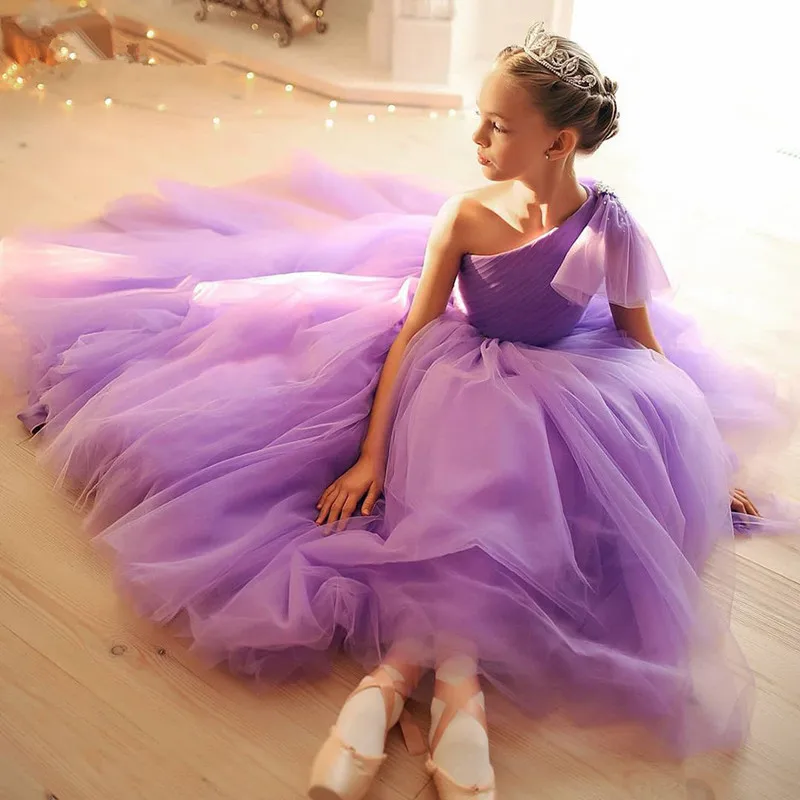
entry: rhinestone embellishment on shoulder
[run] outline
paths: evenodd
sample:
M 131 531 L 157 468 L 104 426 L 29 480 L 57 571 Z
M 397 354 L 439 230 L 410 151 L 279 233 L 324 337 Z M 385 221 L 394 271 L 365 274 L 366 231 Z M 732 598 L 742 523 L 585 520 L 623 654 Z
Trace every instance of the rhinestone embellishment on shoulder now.
M 595 184 L 596 191 L 602 195 L 608 195 L 616 198 L 617 197 L 616 193 L 611 186 L 601 181 L 597 181 Z

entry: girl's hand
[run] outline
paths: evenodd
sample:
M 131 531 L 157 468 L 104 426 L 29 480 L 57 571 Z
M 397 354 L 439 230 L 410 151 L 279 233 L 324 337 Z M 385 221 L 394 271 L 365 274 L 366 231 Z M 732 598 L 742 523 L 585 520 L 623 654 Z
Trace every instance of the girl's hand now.
M 337 522 L 336 532 L 342 530 L 346 525 L 347 520 L 353 516 L 359 504 L 363 500 L 361 511 L 364 516 L 370 515 L 383 489 L 383 478 L 372 458 L 362 455 L 353 467 L 330 485 L 321 496 L 316 507 L 320 511 L 315 524 L 322 525 Z
M 736 489 L 731 492 L 731 510 L 735 513 L 743 514 L 754 517 L 759 517 L 761 516 L 758 510 L 743 490 Z

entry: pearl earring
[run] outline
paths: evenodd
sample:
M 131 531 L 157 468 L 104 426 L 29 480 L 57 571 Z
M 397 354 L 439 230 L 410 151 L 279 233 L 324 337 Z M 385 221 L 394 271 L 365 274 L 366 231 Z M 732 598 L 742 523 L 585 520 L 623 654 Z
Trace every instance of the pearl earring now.
M 546 151 L 545 156 L 546 159 L 549 160 L 550 160 L 550 152 L 548 151 Z

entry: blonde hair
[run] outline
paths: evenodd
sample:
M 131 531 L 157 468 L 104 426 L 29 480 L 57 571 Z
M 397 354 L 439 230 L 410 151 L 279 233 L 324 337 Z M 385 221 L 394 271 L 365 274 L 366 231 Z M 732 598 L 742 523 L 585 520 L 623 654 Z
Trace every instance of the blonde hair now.
M 619 115 L 616 98 L 617 83 L 601 73 L 593 60 L 583 48 L 565 37 L 556 36 L 558 48 L 579 59 L 579 75 L 593 75 L 597 81 L 595 89 L 588 90 L 577 87 L 563 80 L 527 54 L 523 47 L 515 46 L 507 47 L 498 54 L 496 63 L 510 77 L 529 92 L 534 103 L 542 112 L 549 125 L 557 129 L 573 128 L 579 133 L 578 151 L 587 154 L 595 152 L 603 142 L 617 134 L 619 125 Z

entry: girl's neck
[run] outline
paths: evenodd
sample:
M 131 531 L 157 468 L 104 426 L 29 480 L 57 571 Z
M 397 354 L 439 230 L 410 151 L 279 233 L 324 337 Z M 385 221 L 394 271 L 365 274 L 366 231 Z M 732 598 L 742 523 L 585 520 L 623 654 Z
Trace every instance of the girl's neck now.
M 540 177 L 536 181 L 516 180 L 511 190 L 515 205 L 518 205 L 520 216 L 534 223 L 540 222 L 542 230 L 550 230 L 557 227 L 578 210 L 587 198 L 587 191 L 578 181 L 572 169 L 559 170 L 555 169 Z

